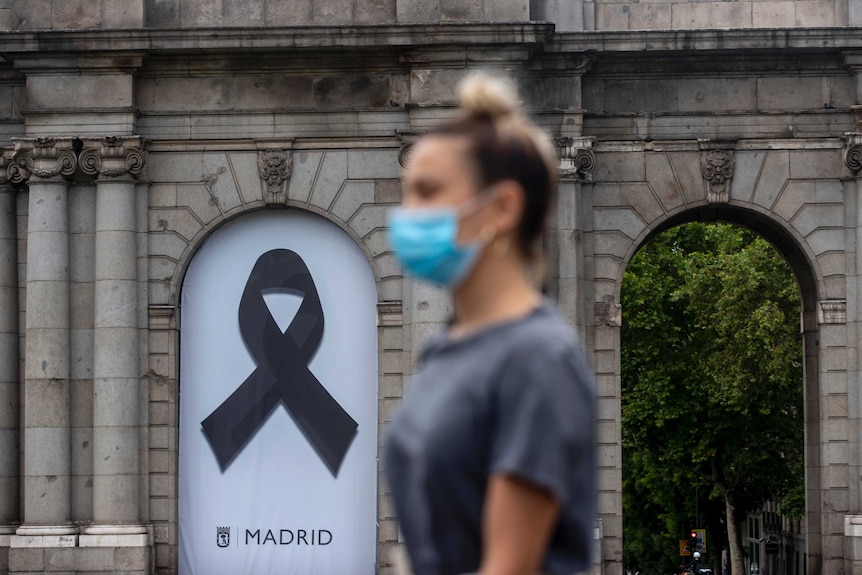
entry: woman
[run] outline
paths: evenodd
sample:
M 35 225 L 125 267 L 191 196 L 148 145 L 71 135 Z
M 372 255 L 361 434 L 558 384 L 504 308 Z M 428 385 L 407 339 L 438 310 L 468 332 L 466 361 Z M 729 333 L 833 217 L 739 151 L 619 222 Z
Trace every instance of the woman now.
M 417 575 L 573 573 L 588 568 L 595 513 L 594 381 L 572 331 L 537 289 L 528 270 L 538 262 L 541 239 L 556 184 L 556 153 L 545 135 L 521 113 L 515 97 L 501 81 L 474 75 L 461 85 L 461 116 L 430 133 L 416 144 L 403 177 L 403 202 L 390 216 L 390 242 L 407 273 L 450 289 L 455 312 L 449 328 L 432 339 L 422 353 L 418 372 L 387 433 L 386 470 L 413 571 Z

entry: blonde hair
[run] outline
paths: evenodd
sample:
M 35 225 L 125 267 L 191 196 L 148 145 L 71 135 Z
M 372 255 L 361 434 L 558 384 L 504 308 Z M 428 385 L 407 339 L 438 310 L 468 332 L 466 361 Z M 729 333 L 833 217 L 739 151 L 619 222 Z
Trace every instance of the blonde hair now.
M 474 72 L 465 77 L 458 86 L 461 115 L 431 132 L 436 135 L 466 138 L 481 188 L 487 187 L 504 180 L 513 180 L 521 186 L 525 195 L 525 205 L 518 231 L 519 247 L 528 259 L 538 260 L 541 253 L 540 244 L 557 186 L 558 166 L 556 150 L 547 135 L 526 116 L 514 86 L 510 81 L 484 72 Z
M 477 71 L 469 74 L 458 83 L 458 95 L 462 113 L 468 118 L 488 118 L 500 132 L 507 132 L 531 142 L 553 175 L 557 175 L 558 158 L 556 149 L 547 134 L 537 126 L 525 115 L 514 83 L 500 76 L 492 75 L 486 72 Z

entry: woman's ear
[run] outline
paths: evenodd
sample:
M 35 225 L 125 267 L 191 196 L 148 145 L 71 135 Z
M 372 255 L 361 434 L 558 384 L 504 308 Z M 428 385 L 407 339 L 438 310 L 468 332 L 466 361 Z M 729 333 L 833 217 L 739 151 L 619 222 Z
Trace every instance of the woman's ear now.
M 505 234 L 515 231 L 518 227 L 521 221 L 523 215 L 525 204 L 525 193 L 521 185 L 513 180 L 506 180 L 499 183 L 495 186 L 497 193 L 496 203 L 498 207 L 496 219 L 498 233 Z

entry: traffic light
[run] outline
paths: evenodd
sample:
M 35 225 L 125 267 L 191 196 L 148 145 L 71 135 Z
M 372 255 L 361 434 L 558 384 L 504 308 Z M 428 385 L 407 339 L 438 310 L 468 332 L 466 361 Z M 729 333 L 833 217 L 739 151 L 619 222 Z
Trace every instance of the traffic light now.
M 688 545 L 689 549 L 692 554 L 697 551 L 698 539 L 698 535 L 696 531 L 691 531 L 689 540 Z

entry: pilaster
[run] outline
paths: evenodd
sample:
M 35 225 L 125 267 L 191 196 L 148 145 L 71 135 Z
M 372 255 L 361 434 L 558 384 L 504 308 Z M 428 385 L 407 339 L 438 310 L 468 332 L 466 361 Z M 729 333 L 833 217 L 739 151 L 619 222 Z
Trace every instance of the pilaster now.
M 862 363 L 862 346 L 858 345 L 859 330 L 862 323 L 862 303 L 858 289 L 862 284 L 862 239 L 862 133 L 845 133 L 843 154 L 844 166 L 852 176 L 845 181 L 845 186 L 855 207 L 855 254 L 854 277 L 847 279 L 855 284 L 855 290 L 848 290 L 848 296 L 855 295 L 855 301 L 820 301 L 819 320 L 821 331 L 828 328 L 830 324 L 846 324 L 847 335 L 856 332 L 857 344 L 851 348 L 857 356 L 850 361 L 856 367 L 847 374 L 847 395 L 848 433 L 851 437 L 850 446 L 854 449 L 848 455 L 850 467 L 847 473 L 849 489 L 849 513 L 844 516 L 844 564 L 847 573 L 855 573 L 862 568 L 862 518 L 859 514 L 862 510 L 858 482 L 853 479 L 859 477 L 862 445 L 858 441 L 862 408 L 862 396 L 858 391 L 859 367 Z M 856 130 L 860 130 L 862 106 L 854 106 Z
M 16 204 L 16 188 L 9 180 L 7 170 L 11 157 L 11 149 L 6 149 L 0 157 L 0 572 L 7 562 L 10 537 L 15 531 L 20 521 L 19 512 L 19 387 L 19 370 L 18 276 Z
M 547 248 L 548 258 L 547 289 L 559 302 L 561 311 L 572 325 L 578 329 L 582 337 L 587 337 L 588 314 L 585 274 L 584 231 L 581 212 L 584 198 L 582 187 L 590 185 L 596 160 L 593 150 L 596 138 L 563 136 L 553 140 L 558 152 L 560 184 L 557 197 L 554 223 L 548 231 Z
M 145 165 L 141 138 L 128 136 L 85 140 L 78 164 L 84 173 L 96 177 L 96 217 L 95 234 L 93 398 L 93 525 L 84 529 L 80 546 L 123 546 L 118 537 L 131 546 L 146 545 L 146 528 L 140 521 L 139 455 L 140 415 L 140 357 L 138 315 L 137 216 L 136 179 Z
M 70 486 L 71 466 L 70 444 L 69 245 L 67 177 L 74 173 L 77 164 L 71 139 L 38 138 L 17 140 L 9 172 L 13 182 L 27 181 L 29 189 L 27 252 L 27 296 L 24 403 L 24 522 L 11 542 L 12 547 L 40 547 L 58 538 L 74 540 L 77 529 L 71 522 Z

